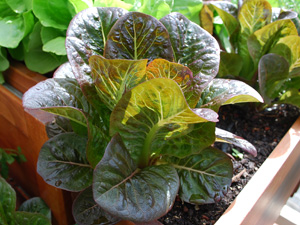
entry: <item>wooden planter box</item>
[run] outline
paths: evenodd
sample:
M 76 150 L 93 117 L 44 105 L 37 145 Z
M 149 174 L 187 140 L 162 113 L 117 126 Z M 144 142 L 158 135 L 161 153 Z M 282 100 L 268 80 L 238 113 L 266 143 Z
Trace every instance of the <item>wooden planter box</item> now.
M 21 95 L 32 86 L 46 78 L 40 74 L 29 71 L 23 64 L 19 63 L 13 62 L 11 66 L 4 74 L 6 81 L 10 86 L 0 84 L 0 147 L 16 149 L 20 147 L 28 162 L 19 164 L 15 163 L 10 166 L 10 175 L 22 188 L 26 193 L 32 197 L 36 196 L 40 196 L 47 204 L 51 208 L 53 220 L 53 224 L 64 225 L 74 224 L 71 212 L 71 194 L 53 187 L 45 183 L 41 177 L 36 173 L 36 166 L 39 153 L 41 147 L 47 139 L 44 122 L 48 121 L 46 116 L 43 122 L 36 119 L 23 109 Z M 11 86 L 17 90 L 13 93 L 9 90 Z
M 216 223 L 216 225 L 264 224 L 274 224 L 280 213 L 282 207 L 295 188 L 300 179 L 300 117 L 294 124 L 278 145 L 245 187 L 232 204 Z M 54 224 L 68 225 L 72 224 L 71 205 L 71 194 L 55 188 L 46 184 L 36 171 L 36 165 L 39 152 L 42 145 L 47 139 L 44 123 L 49 119 L 46 116 L 41 122 L 23 110 L 21 98 L 12 93 L 4 87 L 0 85 L 0 147 L 14 148 L 21 147 L 23 154 L 27 157 L 28 162 L 21 164 L 14 164 L 11 168 L 11 174 L 31 196 L 40 196 L 44 199 L 51 209 L 54 217 Z M 30 71 L 24 65 L 17 63 L 13 63 L 9 70 L 5 72 L 5 77 L 7 82 L 22 93 L 23 93 L 38 82 L 46 78 Z

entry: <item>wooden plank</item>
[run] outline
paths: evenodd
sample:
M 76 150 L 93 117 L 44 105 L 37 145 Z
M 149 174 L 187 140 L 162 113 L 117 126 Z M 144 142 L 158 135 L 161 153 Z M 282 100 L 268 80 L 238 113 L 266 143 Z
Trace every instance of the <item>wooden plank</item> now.
M 36 172 L 36 166 L 40 149 L 44 142 L 48 139 L 46 133 L 44 124 L 32 116 L 28 113 L 24 111 L 21 99 L 13 94 L 1 85 L 0 86 L 0 147 L 17 149 L 18 145 L 22 149 L 22 153 L 26 156 L 27 162 L 22 164 L 14 163 L 10 168 L 10 174 L 25 191 L 27 193 L 31 196 L 38 196 L 42 197 L 51 209 L 53 216 L 53 224 L 64 225 L 72 224 L 73 220 L 71 213 L 71 199 L 70 194 L 47 184 L 43 180 Z
M 215 224 L 218 225 L 222 225 L 227 224 L 236 225 L 259 224 L 266 225 L 274 223 L 279 215 L 282 208 L 298 183 L 300 178 L 300 117 L 291 128 L 260 168 L 230 206 Z
M 4 71 L 3 74 L 5 78 L 5 81 L 21 92 L 24 93 L 31 87 L 33 86 L 39 82 L 46 79 L 46 77 L 38 73 L 30 71 L 25 65 L 19 62 L 15 61 L 11 61 L 10 64 L 11 64 L 8 70 Z

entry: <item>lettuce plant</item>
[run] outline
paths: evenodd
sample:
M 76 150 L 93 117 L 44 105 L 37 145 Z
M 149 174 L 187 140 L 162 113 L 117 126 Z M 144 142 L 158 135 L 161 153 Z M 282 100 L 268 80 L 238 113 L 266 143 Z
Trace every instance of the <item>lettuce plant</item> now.
M 300 107 L 300 101 L 299 82 L 300 78 L 299 61 L 300 51 L 299 44 L 300 38 L 298 34 L 300 30 L 299 21 L 296 13 L 292 11 L 283 11 L 279 12 L 273 9 L 267 0 L 246 0 L 239 9 L 234 5 L 229 2 L 222 2 L 210 3 L 204 6 L 200 13 L 202 18 L 201 22 L 203 27 L 217 36 L 224 50 L 221 54 L 220 69 L 218 75 L 220 77 L 233 77 L 244 81 L 259 90 L 266 104 L 285 103 L 292 104 Z
M 15 210 L 16 206 L 16 194 L 14 189 L 7 183 L 5 179 L 0 176 L 0 220 L 1 224 L 8 225 L 19 224 L 26 225 L 30 225 L 34 224 L 39 225 L 51 225 L 51 212 L 50 210 L 43 200 L 37 197 L 30 199 L 26 201 L 20 206 L 18 211 Z
M 215 128 L 220 105 L 252 101 L 262 101 L 261 96 L 250 86 L 240 81 L 225 79 L 215 79 L 219 67 L 220 51 L 217 41 L 206 31 L 179 13 L 172 13 L 158 20 L 152 16 L 137 12 L 129 12 L 120 8 L 108 7 L 106 8 L 89 8 L 77 14 L 71 22 L 67 32 L 66 46 L 69 62 L 61 66 L 55 73 L 53 78 L 41 82 L 26 92 L 23 98 L 23 105 L 27 111 L 41 109 L 56 115 L 55 119 L 47 128 L 50 139 L 43 146 L 39 156 L 37 168 L 38 172 L 48 184 L 70 191 L 81 192 L 73 204 L 73 214 L 77 224 L 90 224 L 99 223 L 112 224 L 121 219 L 139 222 L 152 221 L 164 215 L 172 206 L 177 193 L 183 201 L 197 204 L 210 203 L 221 200 L 231 184 L 232 164 L 226 154 L 212 146 L 216 139 L 236 144 L 252 154 L 256 154 L 255 148 L 248 142 L 226 131 Z

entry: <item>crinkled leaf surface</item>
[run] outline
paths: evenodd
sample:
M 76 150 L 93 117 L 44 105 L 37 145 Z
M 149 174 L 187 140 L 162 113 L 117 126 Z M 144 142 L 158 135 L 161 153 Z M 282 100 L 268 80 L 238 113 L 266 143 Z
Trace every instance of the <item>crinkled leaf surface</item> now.
M 253 62 L 249 53 L 250 49 L 248 51 L 248 44 L 247 46 L 248 37 L 256 31 L 260 29 L 266 25 L 266 24 L 270 23 L 272 14 L 272 8 L 270 4 L 265 0 L 246 0 L 240 10 L 238 15 L 238 19 L 240 23 L 240 33 L 238 39 L 238 54 L 242 57 L 244 64 L 240 75 L 247 79 L 251 79 L 253 75 L 255 68 L 254 62 Z
M 120 133 L 127 148 L 134 159 L 142 158 L 147 161 L 152 153 L 159 154 L 162 148 L 167 142 L 168 138 L 173 138 L 187 133 L 191 131 L 190 124 L 202 123 L 209 121 L 217 122 L 217 114 L 211 110 L 207 109 L 197 109 L 191 110 L 188 105 L 180 88 L 174 80 L 163 78 L 156 78 L 140 84 L 124 95 L 116 106 L 111 115 L 110 132 L 112 136 L 116 133 Z M 160 149 L 153 148 L 153 143 L 160 143 Z M 140 156 L 142 151 L 145 155 Z M 139 163 L 144 164 L 148 162 L 139 162 Z
M 73 203 L 72 212 L 75 220 L 77 224 L 93 225 L 95 224 L 108 225 L 112 225 L 114 224 L 119 220 L 109 215 L 102 209 L 100 207 L 95 201 L 93 197 L 92 187 L 89 187 L 80 193 Z
M 238 103 L 247 102 L 263 102 L 262 98 L 257 91 L 250 86 L 243 82 L 237 80 L 223 79 L 214 79 L 205 89 L 202 93 L 200 100 L 197 107 L 210 108 L 217 112 L 220 106 L 222 105 Z
M 243 149 L 246 152 L 256 157 L 257 153 L 257 151 L 255 147 L 249 142 L 241 137 L 231 133 L 225 130 L 218 128 L 216 128 L 216 135 L 217 141 L 224 141 L 228 143 L 232 144 Z
M 175 57 L 175 61 L 186 66 L 193 72 L 194 76 L 198 76 L 202 79 L 209 80 L 213 79 L 216 75 L 218 71 L 220 59 L 220 50 L 219 45 L 215 39 L 206 31 L 196 24 L 192 22 L 185 17 L 179 13 L 171 13 L 160 20 L 164 25 L 167 29 L 170 35 L 170 38 Z M 200 81 L 204 83 L 206 81 Z
M 283 57 L 289 62 L 289 77 L 293 77 L 298 76 L 300 75 L 300 37 L 296 35 L 291 35 L 282 38 L 278 41 L 274 47 L 270 51 L 270 53 L 275 53 L 282 56 Z
M 243 66 L 243 61 L 241 57 L 237 54 L 233 53 L 221 52 L 220 57 L 221 55 L 220 65 L 218 75 L 220 77 L 225 77 L 229 75 L 234 76 L 239 76 L 239 74 Z
M 282 88 L 283 83 L 288 79 L 289 71 L 289 65 L 287 61 L 283 57 L 273 53 L 269 53 L 271 54 L 264 55 L 261 59 L 259 63 L 258 71 L 259 83 L 260 92 L 267 103 L 270 104 L 272 100 L 279 96 L 279 92 Z
M 50 220 L 51 220 L 51 211 L 50 209 L 44 201 L 39 197 L 33 197 L 22 203 L 23 204 L 19 207 L 18 211 L 22 211 L 34 213 L 39 213 L 43 215 Z
M 3 221 L 4 224 L 9 223 L 13 220 L 14 213 L 16 205 L 16 194 L 13 188 L 6 182 L 4 178 L 0 177 L 0 213 L 1 211 L 0 217 L 0 221 Z
M 53 75 L 53 78 L 69 78 L 76 79 L 74 74 L 72 70 L 71 64 L 68 62 L 65 63 L 61 65 L 61 66 L 57 68 Z
M 37 167 L 37 171 L 43 178 L 47 183 L 58 188 L 70 191 L 80 191 L 86 188 L 92 184 L 92 177 L 93 171 L 92 167 L 88 163 L 85 151 L 87 142 L 86 137 L 79 136 L 74 133 L 63 133 L 52 138 L 47 141 L 43 146 L 41 150 L 39 155 Z
M 69 119 L 59 116 L 55 116 L 53 121 L 50 122 L 46 124 L 46 130 L 48 138 L 51 138 L 59 134 L 67 132 L 73 132 L 72 126 Z
M 199 83 L 199 79 L 193 77 L 193 73 L 189 68 L 177 63 L 170 62 L 166 60 L 162 59 L 154 59 L 147 67 L 146 79 L 149 80 L 155 78 L 168 78 L 174 80 L 180 86 L 190 107 L 193 108 L 195 107 L 200 97 L 201 88 L 197 84 Z
M 140 60 L 111 59 L 106 59 L 100 56 L 92 56 L 89 61 L 92 72 L 93 82 L 95 83 L 97 91 L 99 95 L 103 102 L 107 104 L 108 108 L 113 109 L 124 93 L 143 81 L 144 81 L 146 72 L 147 61 L 146 59 Z
M 129 12 L 118 20 L 112 28 L 107 38 L 107 42 L 105 46 L 104 54 L 105 58 L 114 59 L 131 59 L 135 60 L 140 59 L 147 59 L 151 61 L 156 58 L 163 58 L 173 62 L 173 53 L 171 44 L 169 38 L 169 34 L 165 28 L 158 20 L 151 16 L 142 13 L 136 12 Z
M 297 35 L 297 30 L 294 24 L 291 20 L 279 20 L 265 26 L 259 30 L 258 30 L 251 35 L 248 40 L 248 48 L 253 60 L 257 63 L 263 55 L 264 55 L 278 42 L 280 38 L 285 37 L 291 35 Z
M 106 211 L 122 219 L 138 222 L 151 221 L 160 217 L 166 213 L 172 206 L 178 190 L 179 184 L 179 180 L 175 169 L 169 165 L 157 165 L 139 169 L 134 161 L 130 156 L 123 143 L 120 136 L 116 135 L 108 145 L 103 158 L 97 166 L 94 172 L 93 188 L 94 198 L 97 203 Z
M 41 214 L 39 214 L 28 212 L 15 212 L 14 216 L 15 222 L 16 225 L 51 225 L 51 221 L 48 218 Z
M 100 8 L 92 7 L 84 10 L 77 14 L 71 22 L 67 31 L 66 46 L 68 58 L 70 62 L 75 73 L 76 77 L 80 84 L 88 82 L 92 82 L 91 77 L 91 72 L 88 60 L 93 55 L 103 55 L 104 47 L 106 43 L 108 34 L 111 28 L 118 19 L 128 11 L 120 8 Z
M 179 192 L 180 198 L 184 201 L 197 204 L 213 203 L 221 200 L 222 197 L 227 193 L 230 186 L 233 173 L 232 162 L 226 154 L 219 150 L 211 147 L 204 149 L 197 154 L 181 159 L 173 157 L 166 160 L 177 170 L 179 176 L 180 182 L 180 188 Z
M 75 10 L 73 6 L 69 1 L 55 0 L 33 0 L 33 6 L 32 4 L 34 14 L 44 26 L 48 27 L 52 27 L 60 29 L 67 29 L 70 21 L 71 21 L 72 17 L 76 14 Z
M 91 108 L 90 104 L 88 103 L 79 86 L 76 80 L 71 78 L 52 78 L 41 82 L 31 88 L 24 94 L 23 99 L 23 104 L 24 108 L 29 109 L 42 109 L 48 112 L 62 116 L 63 116 L 85 126 L 86 126 L 86 117 L 84 112 L 88 113 Z

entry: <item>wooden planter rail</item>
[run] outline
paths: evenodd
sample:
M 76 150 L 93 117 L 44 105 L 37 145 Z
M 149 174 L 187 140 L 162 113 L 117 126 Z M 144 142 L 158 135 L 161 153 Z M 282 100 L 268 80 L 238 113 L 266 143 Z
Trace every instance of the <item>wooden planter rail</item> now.
M 69 193 L 53 187 L 45 183 L 41 177 L 37 174 L 36 169 L 37 161 L 39 153 L 41 147 L 48 138 L 47 137 L 44 123 L 36 119 L 28 113 L 24 111 L 21 98 L 11 92 L 4 86 L 0 84 L 0 147 L 16 149 L 20 147 L 27 160 L 27 162 L 19 164 L 15 163 L 10 166 L 10 174 L 14 179 L 31 197 L 40 196 L 47 204 L 51 208 L 53 220 L 53 224 L 64 225 L 74 224 L 71 212 L 71 197 Z M 31 72 L 22 63 L 13 62 L 12 65 L 4 74 L 7 83 L 22 93 L 29 89 L 32 86 L 46 78 L 40 74 Z

